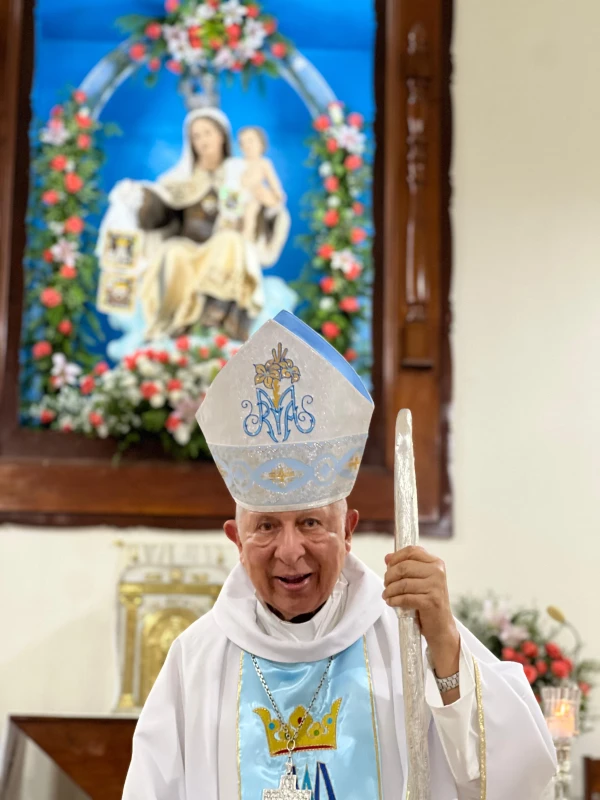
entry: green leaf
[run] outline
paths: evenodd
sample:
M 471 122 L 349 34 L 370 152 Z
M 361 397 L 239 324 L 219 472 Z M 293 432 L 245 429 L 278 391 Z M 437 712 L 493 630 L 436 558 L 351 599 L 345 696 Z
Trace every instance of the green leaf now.
M 169 413 L 163 409 L 150 409 L 152 410 L 146 411 L 141 414 L 142 424 L 145 429 L 151 432 L 156 433 L 160 432 L 164 427 Z
M 115 22 L 115 26 L 123 33 L 127 34 L 144 32 L 146 27 L 150 22 L 155 21 L 153 18 L 146 15 L 136 14 L 129 14 L 118 18 Z

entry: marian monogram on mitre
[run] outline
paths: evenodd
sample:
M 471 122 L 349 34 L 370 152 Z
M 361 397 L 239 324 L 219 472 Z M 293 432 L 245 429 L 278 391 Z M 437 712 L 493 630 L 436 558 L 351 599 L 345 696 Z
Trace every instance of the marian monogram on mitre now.
M 251 400 L 242 400 L 242 408 L 250 411 L 243 420 L 243 427 L 246 434 L 253 437 L 258 435 L 265 428 L 273 442 L 278 443 L 287 441 L 293 428 L 304 434 L 309 434 L 313 431 L 316 419 L 306 407 L 313 403 L 313 397 L 308 394 L 302 397 L 298 407 L 295 386 L 301 379 L 300 370 L 287 355 L 288 351 L 279 343 L 276 349 L 272 348 L 272 357 L 263 364 L 255 364 L 256 410 Z M 285 387 L 287 380 L 290 385 Z

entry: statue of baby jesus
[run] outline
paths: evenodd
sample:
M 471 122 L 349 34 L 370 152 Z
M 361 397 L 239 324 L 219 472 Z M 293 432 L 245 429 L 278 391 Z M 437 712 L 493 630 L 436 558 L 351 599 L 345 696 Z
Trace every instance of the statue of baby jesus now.
M 238 143 L 243 154 L 246 167 L 241 177 L 241 182 L 249 197 L 244 210 L 243 234 L 248 240 L 255 241 L 257 233 L 257 218 L 262 208 L 269 209 L 279 205 L 285 200 L 285 195 L 273 164 L 271 160 L 265 157 L 268 144 L 266 133 L 259 127 L 249 126 L 242 129 L 238 135 Z

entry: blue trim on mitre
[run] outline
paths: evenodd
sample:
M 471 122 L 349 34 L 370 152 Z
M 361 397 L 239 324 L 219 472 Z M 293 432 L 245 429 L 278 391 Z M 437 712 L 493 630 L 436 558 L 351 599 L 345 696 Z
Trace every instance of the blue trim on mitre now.
M 320 335 L 290 312 L 283 310 L 274 317 L 274 321 L 303 341 L 336 369 L 366 399 L 373 404 L 371 396 L 358 375 L 346 359 L 329 343 Z

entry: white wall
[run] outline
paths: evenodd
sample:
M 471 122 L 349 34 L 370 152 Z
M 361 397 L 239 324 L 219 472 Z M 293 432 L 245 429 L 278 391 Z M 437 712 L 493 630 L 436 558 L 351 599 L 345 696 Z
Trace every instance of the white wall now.
M 589 645 L 589 654 L 600 658 L 598 579 L 600 575 L 600 415 L 597 408 L 600 395 L 600 52 L 600 4 L 595 0 L 505 0 L 501 2 L 458 0 L 455 34 L 454 267 L 454 354 L 455 376 L 453 473 L 455 504 L 455 539 L 429 543 L 446 561 L 453 594 L 494 588 L 519 602 L 557 603 L 579 627 Z M 116 532 L 101 528 L 88 533 L 23 531 L 8 527 L 0 535 L 0 720 L 8 711 L 106 712 L 111 706 L 115 689 L 113 639 L 118 552 L 113 545 Z M 355 551 L 379 570 L 390 542 L 384 537 L 364 537 L 357 540 Z M 600 731 L 579 741 L 578 749 L 600 757 Z

